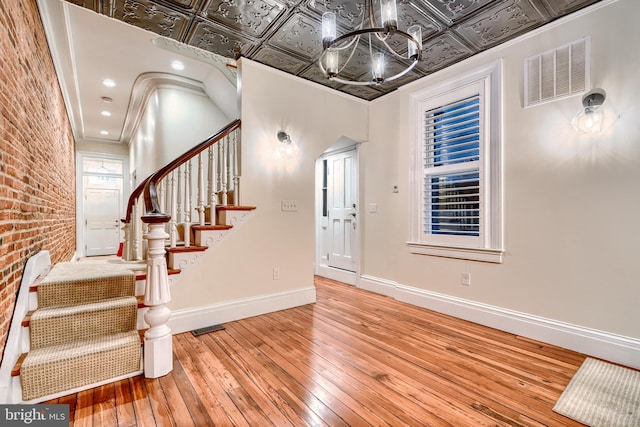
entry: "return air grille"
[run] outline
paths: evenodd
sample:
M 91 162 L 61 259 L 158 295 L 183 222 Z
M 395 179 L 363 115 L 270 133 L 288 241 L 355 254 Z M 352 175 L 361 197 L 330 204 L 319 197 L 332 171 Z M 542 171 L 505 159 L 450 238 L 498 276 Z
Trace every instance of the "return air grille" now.
M 587 83 L 589 79 L 589 41 L 586 37 L 571 43 L 525 59 L 525 106 L 530 106 L 584 92 L 587 88 Z

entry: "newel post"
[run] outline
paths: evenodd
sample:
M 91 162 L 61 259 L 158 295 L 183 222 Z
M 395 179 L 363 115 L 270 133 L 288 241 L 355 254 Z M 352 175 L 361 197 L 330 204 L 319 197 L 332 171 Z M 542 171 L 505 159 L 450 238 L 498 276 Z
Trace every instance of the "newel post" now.
M 167 324 L 170 317 L 170 309 L 165 305 L 171 300 L 167 268 L 165 256 L 165 240 L 169 237 L 165 230 L 165 225 L 170 219 L 170 215 L 160 214 L 150 214 L 142 217 L 142 221 L 148 225 L 148 232 L 144 237 L 147 241 L 148 250 L 144 304 L 150 309 L 144 314 L 144 319 L 150 327 L 144 334 L 144 372 L 146 378 L 156 378 L 168 374 L 172 369 L 172 338 L 171 331 Z

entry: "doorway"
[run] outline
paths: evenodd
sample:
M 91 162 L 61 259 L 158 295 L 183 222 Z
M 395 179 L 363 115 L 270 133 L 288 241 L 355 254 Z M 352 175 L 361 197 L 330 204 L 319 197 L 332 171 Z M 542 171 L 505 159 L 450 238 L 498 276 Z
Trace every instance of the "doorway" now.
M 121 239 L 121 219 L 123 215 L 124 173 L 124 159 L 98 157 L 83 155 L 81 159 L 81 183 L 79 195 L 81 199 L 78 204 L 80 209 L 79 217 L 79 248 L 84 256 L 113 255 L 117 253 Z
M 351 146 L 342 150 L 327 153 L 320 157 L 316 163 L 317 201 L 317 241 L 316 274 L 347 283 L 355 285 L 359 268 L 359 254 L 360 250 L 359 231 L 358 151 L 356 146 Z

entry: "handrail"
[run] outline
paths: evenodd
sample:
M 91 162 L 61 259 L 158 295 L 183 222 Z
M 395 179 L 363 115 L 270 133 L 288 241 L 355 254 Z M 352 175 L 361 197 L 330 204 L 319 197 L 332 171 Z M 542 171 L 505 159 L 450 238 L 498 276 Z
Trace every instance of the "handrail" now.
M 164 218 L 169 216 L 162 212 L 159 205 L 157 195 L 157 185 L 166 175 L 180 165 L 199 154 L 240 127 L 241 121 L 236 119 L 206 140 L 186 152 L 150 176 L 145 182 L 144 190 L 145 212 L 145 216 L 150 219 L 153 217 Z
M 133 207 L 135 203 L 138 198 L 142 193 L 148 181 L 151 179 L 152 175 L 148 176 L 143 182 L 139 184 L 136 188 L 131 194 L 128 201 L 127 206 L 126 214 L 125 218 L 121 220 L 123 222 L 127 224 L 131 223 L 131 218 Z

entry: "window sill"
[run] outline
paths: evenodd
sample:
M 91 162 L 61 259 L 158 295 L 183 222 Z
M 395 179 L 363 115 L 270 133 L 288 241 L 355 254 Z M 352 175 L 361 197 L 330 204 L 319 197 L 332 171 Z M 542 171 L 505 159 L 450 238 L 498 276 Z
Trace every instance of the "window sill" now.
M 456 247 L 437 245 L 430 245 L 421 243 L 407 242 L 410 252 L 416 254 L 427 255 L 451 258 L 477 261 L 495 263 L 502 263 L 502 257 L 505 250 L 497 249 L 474 248 Z

